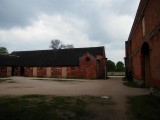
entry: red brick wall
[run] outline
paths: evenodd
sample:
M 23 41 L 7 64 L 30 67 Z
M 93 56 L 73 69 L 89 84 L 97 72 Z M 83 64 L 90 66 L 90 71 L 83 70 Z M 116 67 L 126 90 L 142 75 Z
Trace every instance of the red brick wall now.
M 79 64 L 78 66 L 74 66 L 66 67 L 66 78 L 77 78 L 90 79 L 105 78 L 105 73 L 106 59 L 104 59 L 105 55 L 104 53 L 104 56 L 93 56 L 88 53 L 87 53 L 80 57 L 79 60 Z M 25 68 L 21 67 L 14 67 L 13 71 L 14 71 L 13 75 L 18 76 L 24 75 L 25 76 L 33 76 L 33 74 L 37 75 L 39 77 L 46 77 L 47 75 L 47 67 L 38 67 L 33 70 L 33 67 L 23 67 Z M 60 78 L 65 76 L 62 76 L 62 68 L 65 72 L 65 67 L 64 70 L 62 66 L 57 66 L 59 67 L 51 67 L 51 77 Z M 0 71 L 0 75 L 5 74 L 3 75 L 7 74 L 7 68 L 5 71 L 1 72 Z M 63 75 L 65 75 L 64 73 Z M 24 74 L 23 72 L 24 71 Z
M 150 57 L 151 73 L 151 80 L 152 78 L 151 84 L 154 86 L 160 86 L 160 33 L 159 33 L 151 39 L 149 43 L 150 43 L 151 53 Z
M 97 77 L 96 61 L 96 58 L 91 55 L 87 53 L 88 54 L 83 55 L 80 59 L 80 78 L 92 79 L 96 79 Z M 88 59 L 90 60 L 87 60 Z
M 107 73 L 106 69 L 107 71 L 106 67 L 105 69 L 106 65 L 107 59 L 102 57 L 100 60 L 101 61 L 100 64 L 100 74 L 99 78 L 104 79 L 106 75 L 104 74 L 108 74 Z
M 5 66 L 0 66 L 0 76 L 1 76 L 4 77 L 2 76 L 7 76 L 7 67 Z
M 40 77 L 45 77 L 46 75 L 46 67 L 37 67 L 37 76 Z
M 33 67 L 24 67 L 24 76 L 33 76 Z
M 132 32 L 129 38 L 132 42 L 130 48 L 132 49 L 131 54 L 130 53 L 127 57 L 132 54 L 132 56 L 130 60 L 131 61 L 127 63 L 127 65 L 132 64 L 133 68 L 132 67 L 133 76 L 138 79 L 141 80 L 144 78 L 142 71 L 143 67 L 142 65 L 144 61 L 143 56 L 141 50 L 143 43 L 146 42 L 150 45 L 149 46 L 150 52 L 149 50 L 150 58 L 150 66 L 151 76 L 151 80 L 150 82 L 151 86 L 160 86 L 160 76 L 159 78 L 160 70 L 160 46 L 159 48 L 160 42 L 160 32 L 157 30 L 156 30 L 159 26 L 160 28 L 160 17 L 159 12 L 160 14 L 160 9 L 159 4 L 160 6 L 160 0 L 141 0 L 142 3 L 141 3 L 139 8 L 137 14 L 134 25 L 132 29 Z M 143 36 L 142 25 L 142 20 L 144 16 L 145 22 L 145 36 Z M 127 51 L 129 51 L 129 48 L 126 48 Z M 148 2 L 147 3 L 147 4 L 144 3 Z
M 150 48 L 151 52 L 150 50 L 150 58 L 151 74 L 151 81 L 152 79 L 151 84 L 153 86 L 160 86 L 160 76 L 159 78 L 160 72 L 160 31 L 156 33 L 155 34 L 155 35 L 151 37 L 148 41 Z M 160 0 L 149 0 L 147 7 L 145 11 L 146 21 L 147 26 L 146 29 L 147 33 L 149 34 L 153 33 L 152 31 L 157 27 L 159 26 L 160 28 L 160 9 L 159 4 L 160 6 Z
M 14 76 L 20 76 L 21 74 L 21 72 L 20 67 L 15 67 L 13 68 L 14 70 Z
M 57 77 L 58 78 L 62 77 L 62 67 L 52 67 L 51 70 L 52 71 L 51 74 L 52 77 Z
M 80 73 L 79 67 L 75 66 L 76 67 L 67 67 L 67 78 L 80 78 L 80 76 L 79 71 Z

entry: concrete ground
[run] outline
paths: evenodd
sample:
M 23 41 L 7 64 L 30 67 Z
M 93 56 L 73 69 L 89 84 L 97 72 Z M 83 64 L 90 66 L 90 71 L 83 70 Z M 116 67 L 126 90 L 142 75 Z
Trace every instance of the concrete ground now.
M 142 95 L 149 94 L 149 89 L 135 88 L 130 88 L 123 85 L 123 82 L 121 78 L 117 77 L 111 77 L 110 79 L 106 80 L 74 80 L 65 79 L 43 78 L 39 78 L 19 77 L 12 77 L 10 78 L 5 78 L 7 79 L 11 79 L 12 82 L 6 82 L 10 80 L 8 80 L 5 82 L 0 83 L 0 96 L 7 95 L 18 95 L 37 94 L 53 95 L 64 96 L 78 96 L 83 95 L 102 96 L 109 96 L 111 100 L 115 102 L 116 104 L 115 110 L 117 111 L 115 115 L 113 115 L 113 120 L 118 118 L 118 120 L 127 120 L 127 114 L 126 116 L 127 108 L 126 97 L 129 96 Z M 64 82 L 67 81 L 68 80 L 68 82 Z

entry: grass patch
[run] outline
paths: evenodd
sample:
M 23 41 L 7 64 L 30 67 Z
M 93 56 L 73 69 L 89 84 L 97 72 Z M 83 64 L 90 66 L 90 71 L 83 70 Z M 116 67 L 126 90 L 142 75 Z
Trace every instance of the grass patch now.
M 2 78 L 8 78 L 8 76 L 0 76 L 0 80 Z
M 123 82 L 124 85 L 129 87 L 136 88 L 140 88 L 140 87 L 136 82 L 132 81 L 133 82 L 129 81 L 125 81 L 127 82 Z
M 62 97 L 54 96 L 34 95 L 24 95 L 26 96 L 16 97 L 0 97 L 0 120 L 84 120 L 93 119 L 100 116 L 96 113 L 94 109 L 99 109 L 100 111 L 105 112 L 104 110 L 102 111 L 102 107 L 103 109 L 105 105 L 107 109 L 107 111 L 103 117 L 109 118 L 107 117 L 111 115 L 112 108 L 110 107 L 114 105 L 114 103 L 109 99 L 102 99 L 99 97 L 84 96 L 78 97 Z M 101 106 L 98 108 L 91 108 L 90 105 L 96 105 Z
M 2 82 L 6 82 L 7 80 L 7 82 L 13 79 L 5 78 L 0 78 L 0 84 Z
M 130 120 L 159 120 L 160 118 L 160 113 L 159 115 L 160 108 L 160 104 L 159 99 L 153 96 L 149 95 L 144 95 L 146 96 L 138 96 L 132 97 L 128 97 L 128 103 L 130 104 L 132 115 L 130 116 L 132 116 Z

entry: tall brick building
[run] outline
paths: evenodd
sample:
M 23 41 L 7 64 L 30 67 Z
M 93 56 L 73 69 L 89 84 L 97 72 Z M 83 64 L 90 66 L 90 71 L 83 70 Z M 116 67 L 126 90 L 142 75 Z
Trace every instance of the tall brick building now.
M 141 0 L 139 5 L 135 19 L 129 36 L 128 41 L 125 42 L 126 55 L 125 60 L 126 71 L 126 75 L 131 72 L 133 76 L 134 80 L 138 81 L 138 82 L 146 87 L 156 86 L 154 87 L 160 87 L 160 0 Z
M 105 51 L 104 47 L 91 47 L 89 48 L 75 48 L 69 49 L 49 50 L 28 51 L 19 51 L 13 52 L 9 55 L 1 55 L 0 58 L 0 76 L 31 76 L 48 77 L 69 78 L 78 78 L 91 79 L 95 79 L 106 78 L 106 60 Z

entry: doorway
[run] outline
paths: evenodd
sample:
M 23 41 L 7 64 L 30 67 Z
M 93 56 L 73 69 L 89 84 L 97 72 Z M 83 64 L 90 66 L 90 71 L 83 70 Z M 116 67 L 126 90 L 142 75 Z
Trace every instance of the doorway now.
M 11 75 L 14 76 L 15 74 L 15 67 L 12 67 L 12 71 Z
M 144 86 L 146 87 L 150 87 L 150 73 L 151 75 L 150 70 L 150 55 L 149 44 L 146 42 L 144 42 L 141 49 L 142 57 L 142 75 L 144 82 Z
M 62 78 L 66 78 L 67 76 L 67 68 L 66 67 L 62 67 Z
M 19 68 L 22 69 L 20 71 L 20 75 L 23 76 L 24 76 L 24 67 Z

